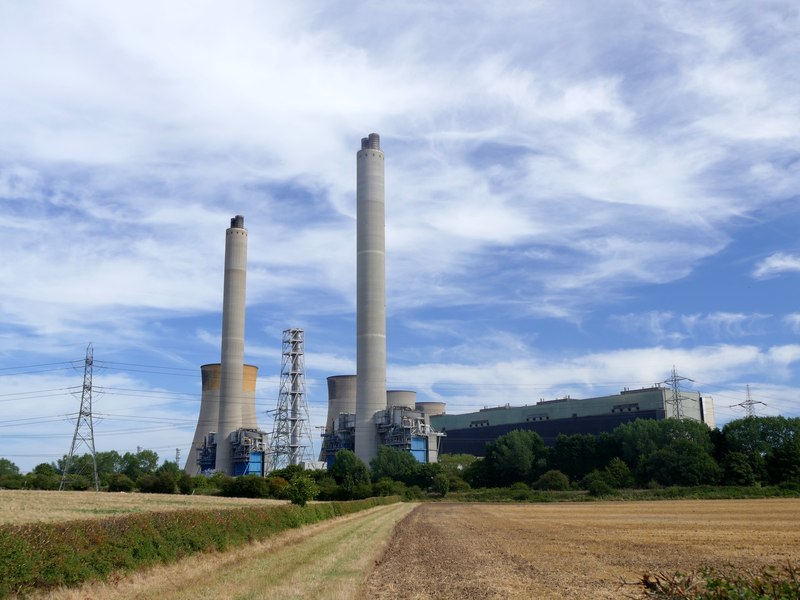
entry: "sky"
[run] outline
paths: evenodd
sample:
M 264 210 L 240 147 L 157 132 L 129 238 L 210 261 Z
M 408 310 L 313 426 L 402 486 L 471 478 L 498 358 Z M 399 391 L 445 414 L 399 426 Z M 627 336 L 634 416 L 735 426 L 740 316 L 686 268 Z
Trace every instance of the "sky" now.
M 684 387 L 714 397 L 718 425 L 742 416 L 748 387 L 758 415 L 800 416 L 800 241 L 800 6 L 796 1 L 429 2 L 154 2 L 0 0 L 0 456 L 27 470 L 68 453 L 80 404 L 86 350 L 92 344 L 94 433 L 97 451 L 152 449 L 163 459 L 186 461 L 200 406 L 200 364 L 219 362 L 225 228 L 241 213 L 249 233 L 245 359 L 259 367 L 257 406 L 261 427 L 271 432 L 278 395 L 283 329 L 304 328 L 307 398 L 315 448 L 327 408 L 326 376 L 355 373 L 355 156 L 363 136 L 378 131 L 385 154 L 386 186 L 388 388 L 416 390 L 419 401 L 446 401 L 449 413 L 563 397 L 591 397 L 665 381 L 675 366 Z

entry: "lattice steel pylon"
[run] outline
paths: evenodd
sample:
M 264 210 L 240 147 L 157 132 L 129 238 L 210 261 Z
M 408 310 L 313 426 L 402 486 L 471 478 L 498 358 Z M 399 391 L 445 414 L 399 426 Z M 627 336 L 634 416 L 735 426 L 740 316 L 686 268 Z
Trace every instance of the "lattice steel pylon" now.
M 296 328 L 283 330 L 282 353 L 282 363 L 279 395 L 270 444 L 270 471 L 311 460 L 312 441 L 310 429 L 308 408 L 305 395 L 304 355 L 304 330 Z
M 88 448 L 92 463 L 92 478 L 94 489 L 99 492 L 99 480 L 97 471 L 96 454 L 94 441 L 92 407 L 93 350 L 92 344 L 88 344 L 86 352 L 80 408 L 77 416 L 76 425 L 70 449 L 65 462 L 59 489 L 63 491 L 69 482 L 70 470 L 76 450 L 83 444 Z
M 679 376 L 675 366 L 673 365 L 671 373 L 671 377 L 663 382 L 670 385 L 671 391 L 671 396 L 667 403 L 672 405 L 673 409 L 673 414 L 669 416 L 680 419 L 684 417 L 683 404 L 684 397 L 681 395 L 680 388 L 680 381 L 694 381 L 686 377 Z
M 741 403 L 729 406 L 732 408 L 735 407 L 741 407 L 745 409 L 745 418 L 752 418 L 756 416 L 755 405 L 760 404 L 766 406 L 765 402 L 757 401 L 753 400 L 751 396 L 749 383 L 746 386 L 746 399 Z

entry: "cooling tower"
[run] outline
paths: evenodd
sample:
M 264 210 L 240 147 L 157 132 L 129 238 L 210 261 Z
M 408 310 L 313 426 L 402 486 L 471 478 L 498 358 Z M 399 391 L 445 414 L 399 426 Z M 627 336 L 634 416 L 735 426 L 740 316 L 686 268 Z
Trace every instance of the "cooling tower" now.
M 379 134 L 372 133 L 362 139 L 361 148 L 357 155 L 357 370 L 355 452 L 360 459 L 367 463 L 376 455 L 379 440 L 374 420 L 374 414 L 387 408 L 386 383 L 386 323 L 384 155 L 380 148 Z
M 389 390 L 387 393 L 387 407 L 401 406 L 403 407 L 414 408 L 416 403 L 416 391 L 400 390 Z
M 197 462 L 196 448 L 202 445 L 206 435 L 217 431 L 219 415 L 220 383 L 221 367 L 220 363 L 201 365 L 202 389 L 200 411 L 196 430 L 188 457 L 183 470 L 193 476 L 200 473 L 200 468 Z M 245 403 L 244 418 L 244 427 L 251 427 L 248 423 L 248 419 L 252 420 L 252 427 L 255 428 L 256 419 L 255 414 L 255 392 L 258 367 L 251 365 L 244 365 L 244 379 L 242 391 Z
M 345 413 L 352 414 L 356 413 L 356 375 L 339 375 L 327 377 L 328 389 L 328 410 L 325 428 L 326 433 L 331 433 L 333 430 L 333 424 L 341 413 Z
M 446 403 L 444 402 L 439 402 L 432 401 L 428 402 L 416 402 L 415 409 L 424 413 L 425 415 L 432 416 L 445 415 Z
M 255 395 L 258 370 L 257 366 L 245 364 L 243 374 L 243 385 L 242 390 L 244 402 L 242 409 L 242 418 L 241 427 L 248 429 L 258 429 L 255 401 Z
M 231 226 L 226 233 L 221 360 L 219 415 L 217 436 L 216 469 L 232 476 L 233 470 L 231 453 L 230 434 L 242 427 L 244 412 L 245 399 L 242 391 L 244 386 L 244 348 L 245 302 L 247 248 L 247 232 L 244 228 L 244 217 L 239 215 L 231 219 Z

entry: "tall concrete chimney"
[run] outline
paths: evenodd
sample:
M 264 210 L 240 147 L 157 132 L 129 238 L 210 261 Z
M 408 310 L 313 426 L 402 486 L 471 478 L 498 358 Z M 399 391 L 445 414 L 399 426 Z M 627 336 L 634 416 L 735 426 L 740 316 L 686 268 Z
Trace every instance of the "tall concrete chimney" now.
M 355 454 L 367 463 L 377 454 L 378 439 L 374 418 L 375 412 L 387 409 L 386 368 L 386 298 L 385 275 L 385 209 L 384 154 L 380 148 L 380 136 L 376 133 L 362 139 L 361 149 L 357 154 L 357 375 L 356 404 Z
M 237 215 L 231 221 L 231 226 L 226 231 L 222 337 L 221 346 L 220 390 L 218 429 L 216 438 L 217 444 L 215 469 L 229 475 L 233 474 L 230 438 L 231 433 L 242 427 L 245 398 L 243 393 L 244 375 L 245 292 L 246 286 L 247 232 L 244 228 L 244 216 Z

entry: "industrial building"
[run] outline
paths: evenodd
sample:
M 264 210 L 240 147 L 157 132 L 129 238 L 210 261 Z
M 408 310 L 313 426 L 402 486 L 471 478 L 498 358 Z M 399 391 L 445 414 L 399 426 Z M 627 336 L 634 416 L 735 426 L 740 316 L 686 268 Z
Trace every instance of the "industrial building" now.
M 713 399 L 696 392 L 675 392 L 671 387 L 656 386 L 634 390 L 626 389 L 615 395 L 578 399 L 568 397 L 551 400 L 541 400 L 533 405 L 488 407 L 475 412 L 448 416 L 441 404 L 431 411 L 438 413 L 430 415 L 430 425 L 443 435 L 440 453 L 465 453 L 483 457 L 486 443 L 513 430 L 531 430 L 541 435 L 547 445 L 554 445 L 558 435 L 591 434 L 595 435 L 611 431 L 619 425 L 638 419 L 661 419 L 678 416 L 706 423 L 711 428 L 715 427 Z
M 420 463 L 437 462 L 441 435 L 431 426 L 429 414 L 424 410 L 429 403 L 416 403 L 416 392 L 407 390 L 389 390 L 386 394 L 385 408 L 375 411 L 372 415 L 371 425 L 374 429 L 376 438 L 376 454 L 378 445 L 388 446 L 411 453 Z M 356 434 L 356 405 L 357 375 L 339 375 L 328 378 L 328 412 L 326 420 L 325 430 L 322 435 L 322 445 L 320 460 L 330 464 L 339 450 L 346 449 L 354 451 L 357 443 Z

